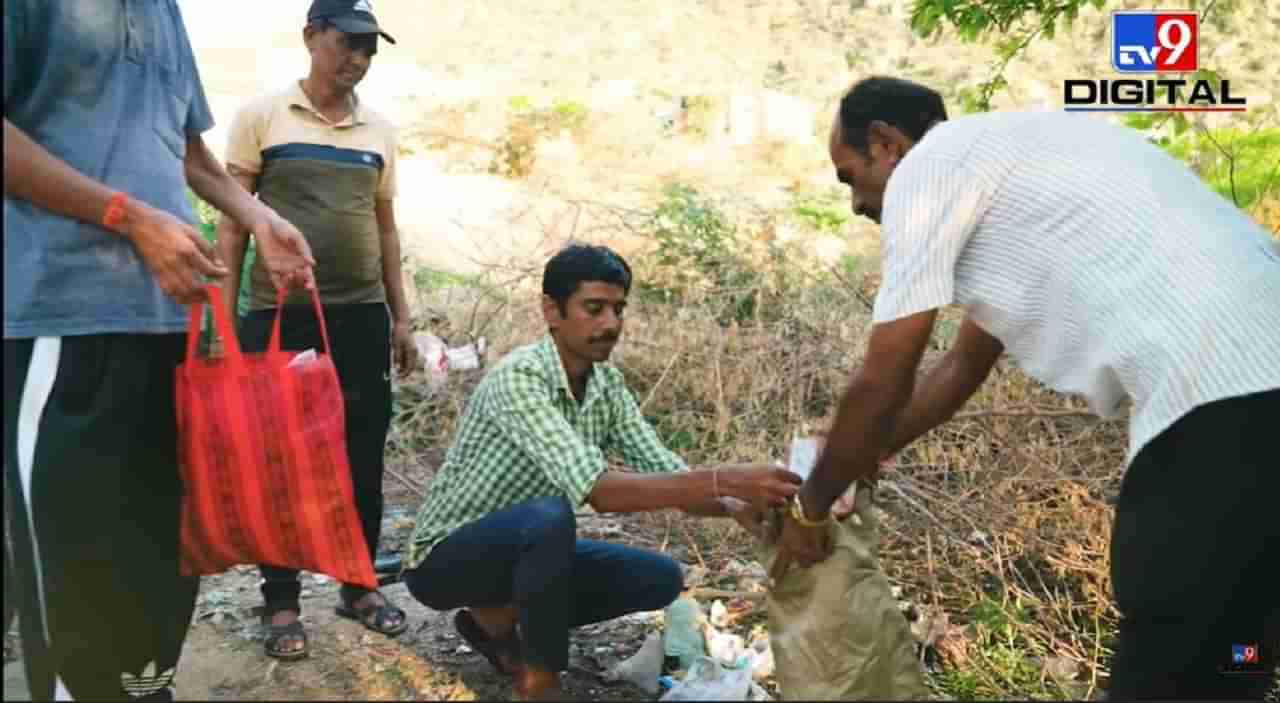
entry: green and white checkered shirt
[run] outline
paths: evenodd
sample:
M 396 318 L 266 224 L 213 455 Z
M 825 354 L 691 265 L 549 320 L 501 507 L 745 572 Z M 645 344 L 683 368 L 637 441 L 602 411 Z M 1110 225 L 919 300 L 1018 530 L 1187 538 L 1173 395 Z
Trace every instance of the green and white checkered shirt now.
M 581 404 L 574 398 L 554 341 L 549 334 L 540 341 L 514 350 L 489 371 L 470 398 L 456 437 L 419 510 L 404 568 L 416 568 L 435 545 L 455 530 L 496 511 L 539 497 L 563 496 L 575 507 L 583 504 L 599 476 L 606 470 L 605 451 L 618 455 L 629 469 L 652 473 L 688 470 L 684 461 L 662 444 L 652 426 L 644 419 L 620 371 L 608 363 L 595 363 Z

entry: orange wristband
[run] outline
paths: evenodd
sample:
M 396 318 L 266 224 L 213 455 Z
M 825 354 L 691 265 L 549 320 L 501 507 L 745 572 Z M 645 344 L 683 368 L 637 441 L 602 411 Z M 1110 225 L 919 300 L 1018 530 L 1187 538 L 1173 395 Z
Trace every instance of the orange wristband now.
M 115 232 L 123 219 L 125 213 L 124 209 L 128 198 L 126 194 L 122 192 L 114 192 L 110 198 L 106 206 L 102 219 L 102 226 L 107 229 Z

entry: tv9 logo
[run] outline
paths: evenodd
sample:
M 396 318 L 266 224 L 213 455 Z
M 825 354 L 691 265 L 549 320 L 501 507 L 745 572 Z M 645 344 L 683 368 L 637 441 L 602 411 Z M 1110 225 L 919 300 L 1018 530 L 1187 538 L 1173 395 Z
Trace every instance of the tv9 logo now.
M 1112 13 L 1112 64 L 1116 71 L 1124 73 L 1164 73 L 1193 72 L 1198 69 L 1198 17 L 1195 12 L 1139 11 L 1117 11 Z

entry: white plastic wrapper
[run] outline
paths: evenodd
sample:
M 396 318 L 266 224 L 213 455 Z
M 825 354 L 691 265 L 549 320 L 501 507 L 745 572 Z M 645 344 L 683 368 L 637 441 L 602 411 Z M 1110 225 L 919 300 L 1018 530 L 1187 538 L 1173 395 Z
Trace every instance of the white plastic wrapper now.
M 413 336 L 425 369 L 430 378 L 432 387 L 437 387 L 445 381 L 450 371 L 476 369 L 480 367 L 487 346 L 485 338 L 480 338 L 474 343 L 452 348 L 447 347 L 439 337 L 426 332 L 420 332 Z
M 448 362 L 445 352 L 445 345 L 440 338 L 432 334 L 424 332 L 414 334 L 414 340 L 423 363 L 424 369 L 428 376 L 430 386 L 434 389 L 442 385 L 447 378 L 448 372 Z
M 743 662 L 742 666 L 733 668 L 725 667 L 717 660 L 704 656 L 696 659 L 683 680 L 679 681 L 658 700 L 663 701 L 747 701 L 751 693 L 751 671 Z
M 807 480 L 817 462 L 821 448 L 821 441 L 815 437 L 795 437 L 792 442 L 789 457 L 788 470 L 799 475 L 802 479 Z
M 795 437 L 792 441 L 788 455 L 788 469 L 799 476 L 806 481 L 815 467 L 823 446 L 824 436 L 811 436 L 809 437 Z M 858 484 L 854 481 L 837 500 L 833 506 L 833 511 L 840 515 L 848 514 L 852 511 L 857 492 Z M 850 517 L 857 524 L 861 524 L 861 517 L 853 513 Z
M 295 367 L 300 366 L 317 358 L 317 352 L 313 347 L 306 350 L 295 355 L 291 361 L 287 365 L 287 367 Z

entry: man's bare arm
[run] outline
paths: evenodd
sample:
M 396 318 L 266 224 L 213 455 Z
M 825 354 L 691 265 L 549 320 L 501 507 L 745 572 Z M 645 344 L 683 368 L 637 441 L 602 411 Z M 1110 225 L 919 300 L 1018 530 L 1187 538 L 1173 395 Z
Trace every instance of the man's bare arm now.
M 864 362 L 856 372 L 840 402 L 836 416 L 817 464 L 800 492 L 803 507 L 810 518 L 821 518 L 827 515 L 833 502 L 856 480 L 873 474 L 880 458 L 885 455 L 894 437 L 899 418 L 912 396 L 916 371 L 931 334 L 937 311 L 931 310 L 874 327 Z
M 234 315 L 242 282 L 243 265 L 249 240 L 249 232 L 229 216 L 223 215 L 218 220 L 216 231 L 216 248 L 219 259 L 228 267 L 228 274 L 223 291 L 223 300 L 225 308 Z M 256 193 L 258 175 L 229 163 L 226 168 L 231 177 L 249 193 Z
M 394 324 L 408 325 L 411 321 L 408 302 L 405 292 L 401 263 L 401 245 L 394 210 L 393 200 L 380 198 L 375 201 L 375 212 L 381 239 L 381 253 L 384 285 Z
M 126 195 L 121 216 L 108 226 L 103 220 L 115 190 L 81 173 L 34 141 L 6 118 L 4 124 L 4 187 L 7 195 L 29 202 L 47 211 L 86 223 L 97 225 L 125 237 L 134 247 L 162 290 L 180 303 L 196 302 L 202 295 L 203 277 L 220 278 L 228 272 L 218 264 L 213 248 L 190 225 L 165 212 Z
M 114 191 L 107 186 L 79 172 L 45 149 L 8 120 L 4 118 L 4 186 L 6 194 L 32 203 L 48 211 L 97 226 L 101 224 L 104 212 Z
M 895 424 L 892 441 L 888 445 L 887 454 L 895 453 L 932 429 L 946 422 L 972 397 L 985 381 L 1005 348 L 1000 341 L 983 330 L 970 318 L 966 317 L 951 348 L 915 388 L 909 403 Z
M 603 513 L 627 513 L 669 509 L 676 509 L 702 515 L 727 515 L 728 506 L 721 498 L 735 498 L 756 505 L 782 505 L 795 491 L 799 477 L 778 467 L 763 465 L 739 465 L 731 469 L 709 470 L 705 469 L 672 473 L 637 473 L 609 470 L 600 475 L 586 499 L 594 509 Z
M 246 228 L 274 214 L 262 203 L 255 198 L 239 179 L 233 178 L 212 153 L 200 135 L 188 135 L 184 171 L 188 184 L 197 195 L 225 215 L 229 216 Z
M 253 233 L 257 247 L 257 252 L 277 288 L 286 288 L 295 285 L 314 286 L 313 268 L 315 264 L 309 245 L 298 230 L 257 199 L 235 178 L 226 171 L 209 150 L 202 137 L 197 134 L 188 134 L 184 168 L 187 180 L 193 191 L 224 214 L 230 216 L 241 228 Z

